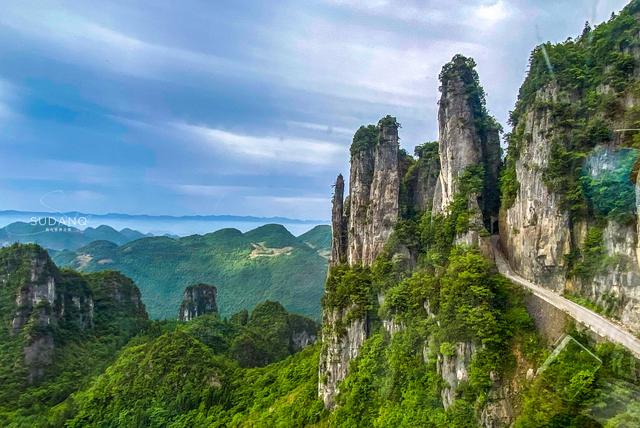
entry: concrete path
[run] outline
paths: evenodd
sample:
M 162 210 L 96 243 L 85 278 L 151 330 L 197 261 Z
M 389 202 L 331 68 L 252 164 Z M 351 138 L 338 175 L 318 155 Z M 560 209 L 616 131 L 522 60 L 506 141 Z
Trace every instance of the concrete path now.
M 535 284 L 523 278 L 513 271 L 500 250 L 499 251 L 498 245 L 494 245 L 494 252 L 496 264 L 500 273 L 515 283 L 520 285 L 530 290 L 533 294 L 564 312 L 581 324 L 587 327 L 599 336 L 624 347 L 636 356 L 636 358 L 640 358 L 640 340 L 623 326 L 616 323 L 570 300 L 553 291 Z

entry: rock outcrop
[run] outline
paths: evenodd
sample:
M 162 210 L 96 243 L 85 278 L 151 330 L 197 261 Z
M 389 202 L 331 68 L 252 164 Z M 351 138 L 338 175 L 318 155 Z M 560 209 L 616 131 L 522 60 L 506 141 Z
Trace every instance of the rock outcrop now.
M 395 118 L 388 116 L 379 121 L 377 126 L 362 127 L 356 132 L 351 149 L 351 164 L 348 206 L 344 206 L 344 215 L 348 214 L 347 263 L 351 265 L 361 264 L 370 265 L 382 249 L 398 218 L 399 208 L 400 176 L 398 166 L 398 124 Z M 335 222 L 340 219 L 338 209 L 342 202 L 334 198 L 334 229 L 341 226 Z
M 565 255 L 569 253 L 571 248 L 571 233 L 569 213 L 561 209 L 558 195 L 549 191 L 542 175 L 548 164 L 552 139 L 552 115 L 550 110 L 542 109 L 531 109 L 524 114 L 519 125 L 522 129 L 515 131 L 523 135 L 524 143 L 520 148 L 519 158 L 515 163 L 515 171 L 520 184 L 514 204 L 503 213 L 500 225 L 500 234 L 503 246 L 513 268 L 529 280 L 559 291 L 563 290 L 565 277 Z M 559 101 L 558 88 L 554 83 L 539 90 L 536 95 L 536 102 L 543 104 Z
M 21 246 L 17 245 L 5 249 L 4 259 L 6 263 L 0 276 L 3 288 L 17 284 L 15 299 L 15 310 L 11 323 L 10 332 L 13 340 L 19 341 L 22 345 L 24 365 L 27 371 L 27 382 L 32 385 L 44 376 L 47 367 L 52 363 L 56 346 L 55 333 L 57 329 L 72 326 L 83 331 L 92 328 L 94 323 L 94 303 L 90 287 L 75 274 L 59 272 L 44 249 L 34 245 Z
M 430 211 L 432 210 L 435 191 L 438 183 L 440 171 L 440 164 L 438 142 L 429 142 L 415 148 L 415 154 L 417 159 L 414 165 L 410 167 L 404 177 L 406 188 L 406 205 L 405 210 L 408 215 Z
M 332 203 L 332 236 L 330 265 L 334 266 L 346 262 L 347 258 L 347 218 L 344 211 L 344 179 L 342 174 L 338 174 L 334 188 L 334 193 Z
M 333 200 L 332 221 L 333 239 L 331 267 L 345 263 L 351 266 L 370 266 L 383 248 L 399 217 L 400 172 L 398 164 L 399 149 L 398 138 L 398 124 L 395 118 L 387 116 L 379 121 L 377 126 L 362 127 L 355 133 L 351 150 L 350 190 L 348 198 L 343 200 L 344 182 L 340 174 L 337 178 Z M 327 408 L 333 408 L 339 382 L 346 376 L 349 362 L 358 355 L 360 347 L 368 335 L 368 321 L 366 316 L 351 317 L 354 306 L 343 308 L 325 308 L 323 312 L 323 344 L 319 367 L 319 394 Z M 347 230 L 346 240 L 334 234 Z
M 437 371 L 444 381 L 445 385 L 441 392 L 442 403 L 445 409 L 450 407 L 454 403 L 456 391 L 459 384 L 468 380 L 469 376 L 468 372 L 472 358 L 476 350 L 476 346 L 468 342 L 458 342 L 453 348 L 451 353 L 446 355 L 439 353 L 437 357 Z
M 46 250 L 36 245 L 17 245 L 0 250 L 0 298 L 6 306 L 13 300 L 13 313 L 5 327 L 9 335 L 5 339 L 22 349 L 22 363 L 18 364 L 25 367 L 26 382 L 30 384 L 38 382 L 45 374 L 59 348 L 64 345 L 65 337 L 70 335 L 100 333 L 104 330 L 111 331 L 111 321 L 129 319 L 124 330 L 118 333 L 128 336 L 137 333 L 148 318 L 138 290 L 131 280 L 116 272 L 95 273 L 84 275 L 70 271 L 60 271 L 51 260 Z
M 479 83 L 474 60 L 457 54 L 451 62 L 445 65 L 440 75 L 441 85 L 441 94 L 438 113 L 440 170 L 439 179 L 435 190 L 433 206 L 436 212 L 447 213 L 457 195 L 465 192 L 464 175 L 479 175 L 483 185 L 479 191 L 463 195 L 469 199 L 469 210 L 471 214 L 470 228 L 465 237 L 460 237 L 460 241 L 469 244 L 478 244 L 478 234 L 483 228 L 490 232 L 497 232 L 497 217 L 499 209 L 498 182 L 498 171 L 500 164 L 500 144 L 499 137 L 500 127 L 492 116 L 488 114 L 484 105 L 484 93 Z
M 181 321 L 189 321 L 199 316 L 211 313 L 217 313 L 218 311 L 216 299 L 217 294 L 217 290 L 215 286 L 204 284 L 198 284 L 187 287 L 184 292 L 183 300 L 180 306 L 178 319 Z
M 368 335 L 367 318 L 359 318 L 352 321 L 341 331 L 337 328 L 347 317 L 348 311 L 336 309 L 323 314 L 323 322 L 322 350 L 319 365 L 319 378 L 318 393 L 326 408 L 331 409 L 335 406 L 335 398 L 338 392 L 339 383 L 347 376 L 350 361 L 356 358 L 361 347 Z

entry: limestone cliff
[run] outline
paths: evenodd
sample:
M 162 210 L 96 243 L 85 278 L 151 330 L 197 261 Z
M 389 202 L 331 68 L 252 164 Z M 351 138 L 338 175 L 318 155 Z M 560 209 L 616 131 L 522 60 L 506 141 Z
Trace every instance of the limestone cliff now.
M 180 306 L 178 318 L 181 321 L 189 321 L 199 316 L 211 313 L 217 313 L 218 311 L 216 299 L 217 294 L 217 290 L 215 286 L 204 284 L 198 284 L 196 285 L 188 286 L 185 290 L 183 300 Z
M 561 44 L 538 47 L 533 53 L 529 73 L 520 91 L 518 103 L 511 117 L 513 129 L 510 135 L 508 154 L 501 180 L 503 197 L 500 230 L 502 243 L 514 269 L 529 280 L 562 293 L 588 299 L 606 315 L 617 318 L 636 332 L 640 332 L 640 269 L 637 255 L 638 231 L 636 186 L 639 94 L 636 89 L 640 72 L 639 32 L 640 28 L 638 6 L 634 2 L 618 15 L 594 30 L 586 29 L 581 38 Z M 587 77 L 582 85 L 575 85 L 574 71 L 579 69 Z M 564 62 L 559 58 L 572 58 Z
M 388 116 L 379 121 L 378 125 L 379 131 L 378 141 L 374 148 L 374 165 L 369 198 L 369 205 L 366 218 L 365 231 L 363 238 L 362 260 L 349 260 L 351 264 L 361 262 L 365 265 L 370 265 L 381 251 L 392 231 L 398 219 L 399 209 L 400 175 L 398 165 L 398 124 L 395 118 Z
M 349 363 L 357 357 L 360 349 L 372 330 L 371 324 L 377 316 L 370 309 L 384 303 L 384 291 L 377 294 L 378 303 L 366 302 L 374 297 L 361 294 L 367 287 L 367 269 L 382 252 L 400 218 L 411 219 L 432 210 L 447 216 L 457 197 L 464 203 L 457 208 L 461 215 L 470 218 L 469 232 L 457 237 L 471 245 L 479 245 L 480 235 L 493 230 L 498 210 L 497 177 L 500 160 L 499 127 L 486 111 L 473 60 L 458 55 L 443 70 L 441 77 L 443 86 L 439 112 L 440 138 L 439 143 L 426 143 L 416 149 L 417 160 L 410 157 L 398 147 L 398 122 L 390 116 L 381 119 L 376 126 L 361 127 L 356 133 L 351 148 L 350 195 L 345 201 L 342 175 L 337 177 L 333 201 L 332 228 L 334 232 L 331 269 L 327 282 L 323 307 L 323 346 L 320 359 L 318 391 L 327 408 L 333 408 L 340 383 L 348 374 Z M 453 402 L 457 385 L 465 377 L 458 372 L 465 371 L 473 355 L 474 343 L 460 343 L 466 357 L 455 358 L 455 362 L 441 355 L 441 373 L 451 385 L 442 393 L 446 406 Z M 396 270 L 410 272 L 418 260 L 412 246 L 399 245 L 386 250 Z M 402 330 L 402 323 L 391 317 L 379 321 L 390 335 Z M 463 180 L 469 180 L 480 185 L 475 189 Z M 346 243 L 339 234 L 347 229 Z M 343 266 L 351 267 L 350 274 Z
M 436 212 L 447 212 L 456 197 L 463 189 L 462 176 L 471 168 L 477 168 L 483 175 L 484 184 L 482 190 L 476 194 L 467 195 L 474 218 L 472 230 L 483 227 L 492 233 L 497 217 L 499 202 L 497 188 L 498 169 L 500 164 L 499 124 L 487 113 L 484 103 L 484 93 L 479 83 L 474 60 L 457 54 L 451 62 L 445 65 L 440 75 L 441 91 L 438 114 L 440 170 L 438 182 L 435 190 L 433 206 Z
M 332 227 L 333 233 L 331 266 L 335 267 L 343 263 L 353 266 L 370 266 L 376 257 L 382 250 L 397 221 L 399 214 L 400 172 L 398 161 L 398 124 L 395 118 L 388 116 L 379 121 L 377 126 L 362 127 L 355 133 L 351 150 L 351 164 L 349 197 L 344 201 L 344 182 L 340 174 L 337 179 L 334 192 L 332 216 Z M 361 315 L 354 303 L 339 307 L 329 307 L 325 304 L 323 315 L 323 345 L 319 369 L 319 394 L 328 408 L 333 407 L 339 383 L 346 376 L 349 362 L 357 356 L 360 347 L 368 335 L 368 319 L 365 313 Z M 347 232 L 346 236 L 342 235 L 343 231 Z
M 361 127 L 354 136 L 351 153 L 350 187 L 348 205 L 343 209 L 348 213 L 347 262 L 351 265 L 359 264 L 370 265 L 382 249 L 398 218 L 399 208 L 400 177 L 398 167 L 398 124 L 395 118 L 388 116 L 379 121 L 378 126 Z M 336 212 L 342 201 L 335 199 L 334 204 L 334 229 L 338 228 Z
M 515 172 L 520 185 L 513 205 L 505 210 L 502 218 L 500 235 L 512 267 L 525 277 L 548 287 L 561 291 L 564 283 L 565 265 L 565 254 L 569 254 L 571 241 L 569 212 L 561 209 L 558 195 L 549 191 L 544 181 L 543 174 L 550 156 L 551 141 L 552 115 L 550 110 L 532 109 L 523 114 L 513 134 L 521 135 L 524 142 L 519 149 L 519 156 L 515 163 Z M 557 102 L 559 96 L 556 84 L 550 84 L 536 92 L 536 103 L 543 104 Z
M 45 375 L 59 347 L 64 346 L 65 336 L 76 336 L 111 329 L 106 324 L 115 317 L 122 319 L 131 319 L 129 327 L 137 332 L 147 316 L 137 288 L 129 279 L 115 272 L 90 274 L 85 276 L 71 271 L 60 271 L 53 263 L 45 250 L 36 245 L 16 245 L 0 250 L 0 306 L 11 309 L 2 315 L 2 320 L 8 324 L 3 329 L 3 333 L 8 331 L 9 336 L 4 339 L 14 347 L 22 350 L 22 355 L 15 367 L 24 367 L 27 384 L 36 383 Z

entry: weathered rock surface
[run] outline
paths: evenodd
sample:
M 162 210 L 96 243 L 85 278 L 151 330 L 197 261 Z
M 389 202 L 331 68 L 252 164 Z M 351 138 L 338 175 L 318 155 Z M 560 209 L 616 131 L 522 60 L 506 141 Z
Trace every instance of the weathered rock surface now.
M 334 188 L 334 193 L 332 203 L 332 239 L 330 265 L 334 266 L 346 262 L 347 258 L 347 218 L 344 212 L 344 179 L 342 174 L 338 174 Z
M 352 265 L 357 263 L 361 263 L 363 259 L 365 235 L 368 233 L 368 223 L 370 203 L 371 185 L 373 179 L 374 159 L 374 154 L 372 144 L 376 141 L 371 141 L 368 146 L 358 150 L 351 155 L 351 162 L 349 188 L 349 205 L 344 207 L 348 212 L 348 251 L 347 262 Z
M 0 255 L 0 296 L 4 299 L 11 295 L 15 295 L 13 316 L 8 319 L 8 325 L 4 326 L 9 332 L 8 340 L 15 342 L 22 350 L 22 356 L 28 383 L 35 383 L 41 379 L 52 362 L 58 348 L 63 345 L 58 338 L 80 331 L 90 332 L 99 327 L 102 328 L 107 319 L 130 317 L 143 322 L 148 318 L 140 297 L 140 292 L 131 280 L 115 272 L 96 273 L 85 275 L 67 271 L 59 271 L 50 259 L 48 253 L 38 245 L 15 245 L 1 250 Z M 131 328 L 136 329 L 136 322 L 131 322 Z M 97 312 L 103 316 L 97 317 Z
M 408 173 L 405 177 L 407 189 L 408 209 L 412 209 L 415 212 L 423 212 L 432 210 L 434 195 L 439 178 L 440 168 L 440 162 L 438 154 L 438 142 L 433 142 L 422 145 L 416 148 L 415 154 L 417 158 L 415 165 Z
M 394 227 L 399 215 L 399 202 L 400 180 L 398 165 L 398 126 L 394 118 L 386 117 L 381 120 L 376 128 L 377 136 L 372 135 L 374 131 L 370 129 L 367 144 L 352 152 L 350 177 L 349 206 L 345 207 L 349 214 L 348 227 L 348 251 L 347 262 L 351 265 L 359 264 L 370 265 L 379 253 Z M 334 219 L 338 219 L 336 210 L 340 202 L 334 199 Z
M 455 348 L 452 355 L 446 355 L 438 354 L 437 359 L 437 371 L 445 382 L 446 386 L 441 390 L 441 396 L 443 404 L 446 409 L 452 405 L 455 400 L 455 396 L 458 385 L 462 382 L 467 381 L 469 376 L 468 372 L 474 352 L 476 351 L 476 347 L 473 343 L 465 342 L 460 342 L 455 344 Z
M 199 316 L 211 313 L 217 313 L 218 311 L 216 299 L 217 294 L 217 290 L 215 286 L 204 284 L 198 284 L 187 287 L 184 292 L 183 300 L 180 306 L 178 319 L 181 321 L 189 321 Z
M 460 189 L 459 177 L 470 167 L 482 166 L 484 173 L 484 190 L 478 195 L 469 195 L 470 209 L 479 215 L 480 228 L 483 223 L 490 232 L 496 220 L 498 211 L 497 184 L 498 170 L 500 163 L 500 154 L 499 127 L 493 118 L 487 114 L 479 94 L 480 89 L 477 80 L 477 74 L 473 68 L 475 63 L 470 59 L 457 54 L 451 62 L 444 67 L 441 76 L 441 94 L 438 113 L 440 170 L 438 183 L 435 189 L 433 207 L 436 212 L 446 212 Z
M 346 377 L 350 361 L 357 357 L 360 348 L 368 336 L 367 319 L 354 319 L 343 329 L 337 326 L 342 326 L 349 309 L 343 311 L 337 310 L 325 313 L 323 319 L 323 327 L 322 348 L 319 366 L 319 379 L 318 392 L 326 407 L 331 410 L 335 405 L 335 398 L 339 390 L 339 383 Z
M 398 126 L 394 119 L 384 118 L 379 122 L 379 138 L 375 150 L 373 176 L 370 191 L 366 232 L 363 240 L 362 263 L 369 266 L 381 251 L 385 243 L 389 237 L 398 219 L 399 211 L 399 203 L 400 181 L 398 165 Z M 350 260 L 352 264 L 356 261 Z
M 569 214 L 560 208 L 560 201 L 556 194 L 550 193 L 543 179 L 543 172 L 547 165 L 550 156 L 552 119 L 550 110 L 533 109 L 526 113 L 524 120 L 524 143 L 520 149 L 520 155 L 516 163 L 516 175 L 520 184 L 515 203 L 506 211 L 500 224 L 500 233 L 503 246 L 513 268 L 528 280 L 559 291 L 564 290 L 565 274 L 565 255 L 570 252 L 571 240 Z M 555 85 L 550 85 L 537 92 L 536 99 L 541 103 L 558 101 L 558 90 Z

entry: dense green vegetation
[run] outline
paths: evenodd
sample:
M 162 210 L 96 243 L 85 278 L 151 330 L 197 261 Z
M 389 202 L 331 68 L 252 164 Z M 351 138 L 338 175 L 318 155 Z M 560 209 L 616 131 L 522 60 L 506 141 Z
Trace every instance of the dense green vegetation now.
M 17 245 L 0 250 L 0 278 L 0 301 L 3 326 L 0 330 L 0 425 L 14 427 L 51 426 L 168 426 L 200 426 L 206 422 L 215 426 L 241 425 L 244 420 L 285 420 L 296 412 L 301 420 L 316 420 L 323 410 L 316 398 L 317 376 L 317 347 L 313 347 L 290 359 L 286 358 L 317 338 L 318 325 L 312 320 L 286 311 L 279 303 L 267 301 L 256 306 L 252 312 L 243 311 L 227 319 L 221 319 L 216 314 L 199 317 L 189 322 L 167 321 L 149 321 L 134 282 L 113 271 L 82 274 L 67 270 L 59 271 L 42 248 L 34 245 Z M 56 297 L 50 316 L 63 317 L 41 331 L 32 329 L 30 320 L 17 335 L 11 334 L 12 319 L 17 310 L 16 295 L 24 287 L 47 283 L 50 277 L 55 279 Z M 44 365 L 46 375 L 32 382 L 27 381 L 28 366 L 23 357 L 23 350 L 34 333 L 52 334 L 54 349 L 53 359 Z M 78 295 L 92 298 L 93 323 L 78 324 L 80 307 L 71 304 Z M 293 407 L 288 397 L 307 400 L 308 406 L 301 410 Z M 265 412 L 277 400 L 282 400 L 276 412 Z M 42 271 L 34 281 L 32 275 L 34 266 L 42 266 Z M 68 297 L 64 312 L 53 312 Z
M 329 258 L 331 247 L 331 226 L 327 225 L 319 225 L 297 237 L 298 239 L 308 245 L 312 248 L 317 250 L 320 255 Z
M 367 126 L 362 126 L 358 129 L 354 135 L 351 147 L 350 146 L 351 155 L 354 156 L 362 151 L 375 146 L 378 141 L 378 128 L 374 125 L 369 125 Z
M 136 240 L 120 247 L 103 241 L 97 241 L 74 252 L 63 252 L 53 255 L 57 264 L 87 272 L 100 271 L 107 269 L 119 271 L 133 279 L 141 290 L 144 302 L 152 318 L 176 318 L 185 286 L 197 283 L 214 284 L 218 290 L 218 300 L 222 316 L 227 316 L 242 309 L 252 309 L 257 303 L 267 300 L 276 300 L 282 303 L 288 310 L 318 319 L 320 315 L 320 303 L 327 266 L 326 247 L 319 247 L 330 241 L 330 228 L 314 229 L 311 235 L 297 239 L 281 225 L 266 225 L 243 234 L 236 229 L 225 229 L 204 235 L 195 235 L 177 239 L 165 237 L 152 237 Z M 313 248 L 306 243 L 304 239 L 313 241 Z
M 515 426 L 519 428 L 547 426 L 554 427 L 601 427 L 636 426 L 639 420 L 637 409 L 632 405 L 638 393 L 637 381 L 639 372 L 634 357 L 620 347 L 607 343 L 593 345 L 587 337 L 575 332 L 571 333 L 578 341 L 571 341 L 528 386 L 523 395 L 522 412 Z
M 549 111 L 552 122 L 551 153 L 548 165 L 544 172 L 544 179 L 549 189 L 561 196 L 562 207 L 570 212 L 574 219 L 592 217 L 612 217 L 618 219 L 629 214 L 630 191 L 634 185 L 628 180 L 631 172 L 630 164 L 623 161 L 612 183 L 611 177 L 591 178 L 582 167 L 593 148 L 600 144 L 614 142 L 618 145 L 632 146 L 637 138 L 633 132 L 623 132 L 614 137 L 613 120 L 619 128 L 638 128 L 640 117 L 633 107 L 625 111 L 624 98 L 638 96 L 638 86 L 632 72 L 637 63 L 631 51 L 637 47 L 640 24 L 634 15 L 640 6 L 637 1 L 632 1 L 621 13 L 593 29 L 588 26 L 579 38 L 556 44 L 546 43 L 537 47 L 531 54 L 528 74 L 520 90 L 516 107 L 509 118 L 514 130 L 508 137 L 509 148 L 501 179 L 504 207 L 511 206 L 518 188 L 515 172 L 515 164 L 525 138 L 529 138 L 524 128 L 527 111 Z M 542 98 L 541 92 L 546 90 L 556 95 Z M 624 123 L 620 123 L 619 118 L 624 116 Z
M 379 310 L 386 319 L 393 319 L 404 327 L 391 337 L 380 327 L 367 341 L 351 367 L 351 373 L 342 384 L 338 401 L 340 406 L 330 417 L 330 426 L 423 426 L 443 427 L 475 426 L 475 410 L 484 403 L 493 384 L 488 375 L 493 372 L 506 376 L 509 368 L 514 365 L 514 358 L 510 351 L 511 347 L 535 348 L 536 341 L 532 323 L 522 304 L 521 296 L 512 285 L 494 272 L 490 263 L 474 250 L 457 248 L 451 253 L 447 270 L 439 275 L 433 272 L 418 270 L 386 291 L 384 305 Z M 456 404 L 445 411 L 442 405 L 440 391 L 446 386 L 437 371 L 438 354 L 453 355 L 455 343 L 468 342 L 476 344 L 480 347 L 471 364 L 468 381 L 458 388 Z
M 312 346 L 288 358 L 296 350 L 291 347 L 291 329 L 298 328 L 301 321 L 307 327 L 316 328 L 312 321 L 287 313 L 278 303 L 268 302 L 255 308 L 247 324 L 241 325 L 210 315 L 200 317 L 186 323 L 156 321 L 140 336 L 135 338 L 104 373 L 93 380 L 89 385 L 46 413 L 49 423 L 56 426 L 82 427 L 86 426 L 181 427 L 206 426 L 269 426 L 269 421 L 297 420 L 311 422 L 318 419 L 323 412 L 322 404 L 317 399 L 317 346 Z M 274 363 L 260 368 L 250 368 L 267 364 Z
M 397 128 L 401 126 L 393 116 L 388 115 L 379 120 L 378 125 L 373 125 L 361 126 L 354 135 L 350 149 L 351 157 L 365 150 L 371 149 L 377 145 L 379 141 L 379 131 L 382 126 L 392 126 Z
M 15 245 L 0 250 L 0 276 L 7 279 L 0 286 L 0 393 L 0 424 L 5 425 L 13 419 L 20 420 L 26 426 L 46 409 L 65 399 L 68 395 L 84 385 L 91 376 L 100 373 L 115 357 L 117 350 L 126 344 L 128 339 L 147 326 L 147 316 L 144 307 L 131 303 L 130 297 L 140 296 L 131 280 L 115 272 L 82 275 L 72 271 L 59 271 L 49 259 L 46 251 L 35 245 Z M 32 269 L 36 260 L 44 267 L 35 282 L 42 281 L 48 277 L 54 277 L 57 296 L 54 306 L 65 304 L 64 317 L 58 322 L 42 326 L 32 317 L 19 332 L 13 333 L 11 327 L 13 318 L 20 308 L 16 306 L 16 295 L 23 286 L 30 284 Z M 49 366 L 42 363 L 35 366 L 44 368 L 43 377 L 32 384 L 27 381 L 30 370 L 23 357 L 23 349 L 41 337 L 52 337 L 54 348 Z M 94 302 L 93 313 L 93 327 L 78 324 L 78 313 L 82 309 L 75 307 L 69 296 L 91 296 Z M 45 301 L 34 308 L 50 314 L 57 309 Z

